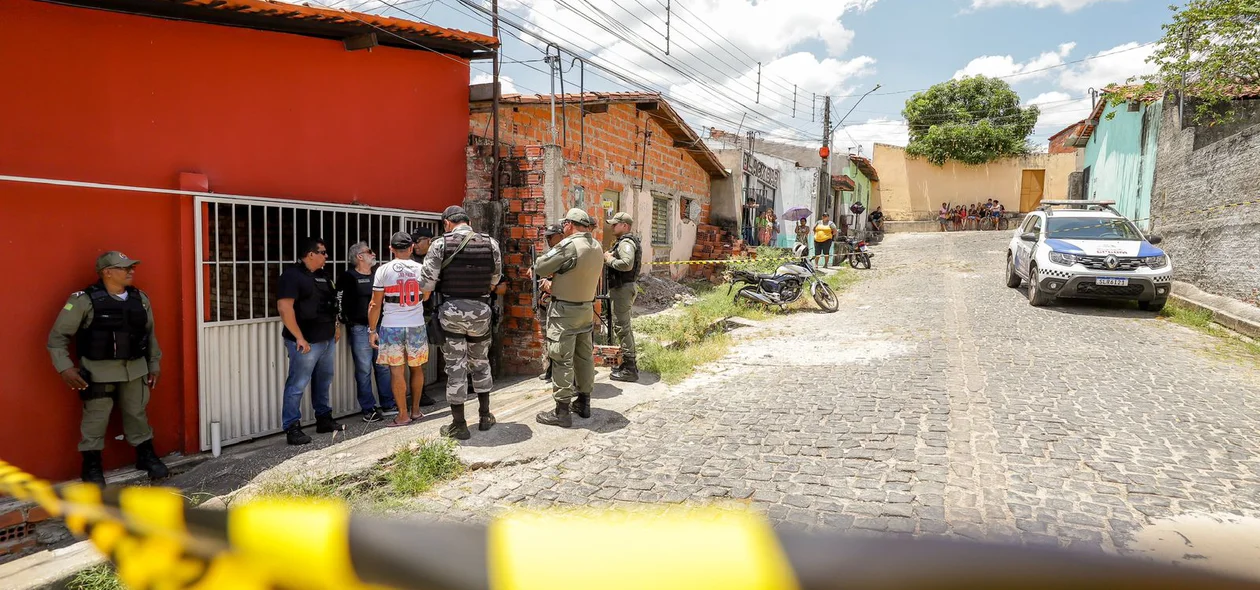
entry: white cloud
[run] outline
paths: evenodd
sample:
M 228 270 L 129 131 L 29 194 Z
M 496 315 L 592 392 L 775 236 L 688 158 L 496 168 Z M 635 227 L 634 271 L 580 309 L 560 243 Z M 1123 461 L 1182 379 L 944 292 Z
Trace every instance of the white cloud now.
M 1079 98 L 1065 92 L 1057 91 L 1051 91 L 1039 95 L 1029 100 L 1025 104 L 1039 106 L 1041 111 L 1037 126 L 1037 131 L 1047 131 L 1052 134 L 1087 117 L 1092 108 L 1090 98 L 1086 96 Z
M 515 87 L 512 77 L 500 74 L 500 79 L 501 95 L 518 94 L 519 90 Z M 472 76 L 470 83 L 474 85 L 479 84 L 487 84 L 491 83 L 493 78 L 492 74 L 481 72 Z
M 993 55 L 978 57 L 972 60 L 962 69 L 955 72 L 953 79 L 979 75 L 1004 78 L 1009 82 L 1015 83 L 1052 76 L 1054 72 L 1050 69 L 1065 64 L 1064 60 L 1077 45 L 1073 42 L 1060 44 L 1056 51 L 1047 51 L 1025 62 L 1018 62 L 1010 55 L 999 56 Z
M 877 143 L 904 146 L 908 143 L 909 137 L 908 124 L 903 120 L 896 120 L 885 118 L 875 118 L 859 124 L 848 125 L 838 130 L 833 138 L 833 144 L 837 152 L 850 152 L 859 153 L 869 158 L 873 155 L 873 145 Z M 856 144 L 861 149 L 847 149 Z
M 1099 90 L 1110 84 L 1124 84 L 1129 77 L 1153 74 L 1157 69 L 1156 65 L 1146 63 L 1146 59 L 1157 50 L 1157 45 L 1131 42 L 1090 55 L 1086 61 L 1068 68 L 1061 72 L 1059 82 L 1061 88 L 1069 91 L 1084 92 L 1091 88 Z
M 1040 9 L 1049 8 L 1057 8 L 1065 12 L 1073 12 L 1093 4 L 1114 0 L 972 0 L 971 9 L 983 9 L 1009 5 L 1018 6 L 1027 6 Z

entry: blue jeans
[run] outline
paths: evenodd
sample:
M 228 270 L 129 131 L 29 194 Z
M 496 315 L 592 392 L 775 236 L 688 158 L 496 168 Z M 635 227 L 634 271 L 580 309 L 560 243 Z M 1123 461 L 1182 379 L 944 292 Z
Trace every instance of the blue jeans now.
M 301 420 L 301 404 L 304 391 L 309 384 L 311 388 L 311 403 L 316 416 L 331 414 L 330 391 L 334 374 L 335 356 L 335 341 L 331 339 L 324 342 L 310 343 L 310 351 L 304 354 L 297 351 L 296 342 L 287 340 L 284 341 L 289 361 L 289 370 L 283 393 L 282 424 L 287 429 Z
M 370 345 L 368 329 L 367 325 L 351 325 L 348 336 L 355 368 L 355 379 L 357 390 L 357 399 L 364 413 L 370 412 L 377 407 L 387 410 L 396 409 L 396 403 L 392 397 L 390 367 L 376 364 L 379 352 Z M 372 376 L 374 372 L 379 400 L 374 399 L 372 388 Z

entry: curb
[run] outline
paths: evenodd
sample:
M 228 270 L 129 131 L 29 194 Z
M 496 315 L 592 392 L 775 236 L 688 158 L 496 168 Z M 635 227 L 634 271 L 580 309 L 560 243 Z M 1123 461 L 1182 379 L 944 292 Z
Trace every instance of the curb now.
M 1190 284 L 1179 281 L 1173 281 L 1171 299 L 1182 305 L 1211 313 L 1215 322 L 1249 338 L 1260 340 L 1260 308 L 1229 298 L 1207 293 Z

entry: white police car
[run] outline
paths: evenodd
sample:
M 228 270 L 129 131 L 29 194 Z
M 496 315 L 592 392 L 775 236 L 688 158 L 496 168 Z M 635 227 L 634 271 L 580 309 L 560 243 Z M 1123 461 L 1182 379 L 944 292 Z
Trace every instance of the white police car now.
M 1162 239 L 1157 236 L 1145 237 L 1133 223 L 1113 208 L 1114 201 L 1043 201 L 1041 207 L 1028 215 L 1012 237 L 1008 248 L 1006 266 L 1006 285 L 1017 289 L 1023 280 L 1028 280 L 1028 299 L 1032 306 L 1048 305 L 1057 298 L 1136 300 L 1141 309 L 1155 311 L 1162 310 L 1171 291 L 1172 269 L 1170 258 L 1156 246 Z

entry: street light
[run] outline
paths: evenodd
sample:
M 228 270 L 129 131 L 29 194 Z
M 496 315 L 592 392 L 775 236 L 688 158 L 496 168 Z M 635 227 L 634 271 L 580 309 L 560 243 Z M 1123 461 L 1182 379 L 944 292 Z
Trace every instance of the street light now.
M 834 125 L 828 132 L 828 137 L 830 137 L 834 130 L 840 126 L 844 121 L 862 101 L 866 97 L 880 88 L 881 88 L 881 84 L 876 84 L 872 89 L 868 91 L 859 98 L 841 120 Z

